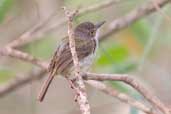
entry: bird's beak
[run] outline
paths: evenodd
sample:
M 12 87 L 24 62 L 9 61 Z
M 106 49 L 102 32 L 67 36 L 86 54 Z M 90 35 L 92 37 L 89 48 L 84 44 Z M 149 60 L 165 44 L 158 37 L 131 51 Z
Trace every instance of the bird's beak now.
M 102 21 L 102 22 L 97 23 L 95 26 L 96 29 L 100 28 L 106 21 Z

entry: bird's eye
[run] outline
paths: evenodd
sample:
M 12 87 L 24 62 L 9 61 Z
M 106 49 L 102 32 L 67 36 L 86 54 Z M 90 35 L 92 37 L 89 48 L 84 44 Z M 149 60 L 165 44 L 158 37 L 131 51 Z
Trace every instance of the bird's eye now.
M 92 36 L 94 33 L 94 31 L 91 31 Z

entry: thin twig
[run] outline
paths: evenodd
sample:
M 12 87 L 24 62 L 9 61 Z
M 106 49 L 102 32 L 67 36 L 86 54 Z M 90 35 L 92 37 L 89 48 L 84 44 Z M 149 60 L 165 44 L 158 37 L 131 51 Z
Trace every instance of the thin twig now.
M 146 4 L 146 6 L 142 6 L 142 7 L 136 9 L 130 13 L 127 16 L 123 16 L 125 17 L 119 19 L 112 22 L 114 24 L 111 24 L 112 26 L 106 35 L 105 37 L 105 35 L 100 38 L 102 38 L 106 37 L 128 26 L 139 19 L 151 13 L 156 11 L 154 5 L 150 4 Z M 47 65 L 43 62 L 36 59 L 30 55 L 25 53 L 18 50 L 15 50 L 11 48 L 3 48 L 5 49 L 0 49 L 0 55 L 14 57 L 21 60 L 37 65 L 42 68 L 45 69 L 47 69 Z M 0 88 L 0 95 L 4 93 L 2 92 L 6 93 L 6 94 L 12 91 L 33 80 L 26 81 L 22 80 L 19 80 L 14 83 L 10 85 L 10 82 L 8 86 L 8 83 L 5 89 L 5 86 L 2 86 L 0 87 L 4 89 L 1 89 Z M 149 98 L 149 95 L 148 97 L 146 96 L 150 103 L 154 106 L 155 106 L 163 112 L 163 113 L 168 114 L 169 114 L 169 109 L 165 106 L 159 100 L 152 96 L 153 99 L 149 99 L 151 98 L 151 93 Z M 158 2 L 158 6 L 161 7 L 165 5 L 165 4 L 169 2 L 169 0 L 160 0 L 162 1 Z M 135 84 L 135 85 L 132 85 L 133 87 L 138 83 L 133 82 L 135 81 L 132 82 L 132 80 L 129 80 L 123 79 L 125 80 L 120 80 L 126 83 L 131 82 L 130 86 L 132 83 Z M 21 86 L 20 85 L 20 84 L 18 86 L 14 86 L 18 84 L 17 83 L 22 83 Z M 141 91 L 140 91 L 140 93 L 145 93 Z M 13 88 L 14 89 L 9 89 L 9 88 Z M 9 91 L 7 92 L 3 92 L 6 91 Z M 148 96 L 148 91 L 147 94 Z M 14 50 L 14 54 L 13 52 Z
M 115 89 L 110 87 L 99 81 L 91 80 L 85 82 L 89 83 L 88 84 L 97 89 L 103 92 L 108 95 L 112 96 L 120 100 L 121 101 L 127 103 L 125 104 L 129 104 L 129 105 L 134 107 L 148 114 L 155 114 L 152 108 L 150 108 L 146 106 L 142 103 L 138 101 L 133 99 L 127 95 L 123 93 L 121 93 Z
M 77 17 L 85 14 L 90 12 L 99 11 L 101 9 L 103 9 L 113 5 L 120 2 L 120 0 L 108 0 L 110 1 L 105 1 L 101 3 L 97 4 L 84 8 L 80 9 L 78 15 L 77 13 Z M 46 31 L 54 31 L 52 30 L 57 29 L 67 23 L 67 19 L 62 19 L 60 23 L 57 23 L 48 28 Z
M 148 5 L 144 5 L 134 10 L 127 15 L 118 19 L 113 21 L 111 25 L 111 27 L 109 31 L 103 35 L 98 38 L 101 40 L 102 40 L 112 34 L 124 28 L 133 23 L 139 19 L 147 15 L 156 11 L 156 7 L 155 6 L 151 4 L 146 4 Z M 25 61 L 30 62 L 34 64 L 34 60 L 31 56 L 32 59 L 30 59 L 24 58 L 28 56 L 23 56 L 21 57 L 15 54 L 11 51 L 4 51 L 7 49 L 0 49 L 0 55 L 7 56 L 9 56 L 17 58 Z M 157 3 L 158 7 L 162 7 L 168 3 L 169 2 L 171 1 L 168 0 L 161 0 L 158 4 Z M 23 43 L 18 40 L 15 46 L 13 45 L 12 47 L 14 46 L 14 47 L 18 45 L 18 44 L 22 44 Z M 99 7 L 101 7 L 105 4 L 99 4 Z M 18 50 L 15 50 L 19 53 L 24 53 Z M 45 66 L 43 65 L 42 65 L 38 63 L 37 62 L 38 66 Z M 99 8 L 97 7 L 98 6 L 94 7 L 94 9 L 95 9 Z M 6 47 L 10 46 L 11 42 L 8 46 L 8 43 Z M 93 7 L 92 9 L 91 7 L 92 10 L 93 12 Z M 21 37 L 24 36 L 23 34 Z M 13 48 L 8 49 L 10 50 Z M 41 25 L 40 23 L 39 27 Z M 27 34 L 26 32 L 25 34 Z M 27 55 L 26 53 L 25 55 Z
M 39 22 L 32 27 L 26 31 L 22 33 L 20 37 L 15 39 L 16 40 L 11 41 L 7 46 L 8 47 L 14 48 L 19 47 L 30 42 L 37 39 L 35 37 L 39 38 L 45 34 L 43 32 L 45 31 L 42 31 L 42 28 L 44 28 L 52 18 L 56 16 L 56 12 L 54 13 L 47 18 L 47 19 L 39 21 Z
M 38 40 L 39 39 L 50 31 L 54 30 L 55 28 L 67 23 L 67 19 L 60 19 L 62 20 L 61 22 L 55 21 L 58 23 L 54 23 L 52 26 L 45 28 L 45 25 L 47 25 L 47 24 L 52 18 L 56 16 L 56 12 L 55 12 L 46 19 L 41 21 L 31 28 L 25 32 L 18 38 L 17 38 L 8 44 L 8 47 L 15 48 L 20 47 L 35 40 Z M 102 9 L 112 5 L 119 2 L 119 0 L 107 0 L 109 1 L 105 1 L 101 3 L 90 6 L 89 7 L 80 9 L 80 13 L 79 11 L 78 15 L 82 15 L 93 11 L 99 11 L 97 10 Z M 43 29 L 44 27 L 44 30 L 41 29 Z
M 171 17 L 168 16 L 170 15 L 165 14 L 161 9 L 159 5 L 158 7 L 158 4 L 159 0 L 151 0 L 153 3 L 156 9 L 164 18 L 166 20 L 170 23 L 171 23 Z
M 0 97 L 3 97 L 12 92 L 22 87 L 27 84 L 28 84 L 33 81 L 39 80 L 44 77 L 44 76 L 46 72 L 45 70 L 37 70 L 36 68 L 36 73 L 35 73 L 31 75 L 30 73 L 24 76 L 18 76 L 12 79 L 7 83 L 3 85 L 0 86 Z
M 101 82 L 97 81 L 90 80 L 85 82 L 89 83 L 88 84 L 105 93 L 106 94 L 116 98 L 122 102 L 126 102 L 125 103 L 138 109 L 143 111 L 144 112 L 148 114 L 153 114 L 153 113 L 152 109 L 147 107 L 140 102 L 133 99 L 127 95 L 123 93 L 118 92 L 118 91 L 113 88 L 110 87 L 106 85 Z M 30 82 L 39 80 L 43 78 L 46 72 L 45 70 L 40 70 L 35 73 L 31 75 L 30 74 L 30 73 L 24 76 L 18 76 L 12 79 L 12 80 L 5 84 L 1 86 L 0 87 L 0 97 L 6 96 L 8 94 L 18 89 L 19 89 L 27 84 L 31 83 Z
M 136 21 L 143 17 L 152 13 L 156 11 L 156 9 L 163 7 L 163 6 L 169 2 L 171 2 L 168 0 L 161 0 L 154 5 L 152 4 L 154 3 L 149 3 L 144 5 L 140 7 L 135 9 L 132 11 L 127 15 L 115 20 L 110 24 L 109 31 L 103 35 L 98 39 L 100 39 L 102 40 L 115 33 L 122 29 L 126 28 L 127 27 Z M 61 19 L 63 20 L 59 23 L 56 23 L 49 27 L 44 30 L 38 29 L 39 28 L 43 28 L 43 24 L 44 25 L 55 15 L 51 15 L 50 17 L 43 21 L 42 21 L 29 30 L 23 33 L 19 38 L 15 40 L 10 43 L 9 44 L 10 47 L 19 47 L 31 42 L 35 40 L 36 40 L 44 35 L 50 31 L 51 31 L 66 23 L 68 21 L 65 19 Z M 93 12 L 91 11 L 96 11 L 100 9 L 105 8 L 118 2 L 120 1 L 118 0 L 111 0 L 107 1 L 97 4 L 94 5 L 86 8 L 80 9 L 80 13 L 77 15 L 82 15 L 86 13 Z M 141 12 L 143 13 L 140 13 Z
M 94 80 L 104 81 L 105 80 L 117 81 L 121 81 L 131 86 L 140 93 L 154 106 L 165 114 L 170 114 L 169 109 L 154 95 L 152 95 L 150 91 L 146 90 L 143 86 L 130 76 L 126 74 L 102 74 L 90 73 L 86 73 L 85 75 L 85 79 Z
M 78 95 L 77 99 L 76 101 L 78 102 L 80 109 L 81 113 L 84 114 L 90 114 L 90 106 L 88 102 L 85 86 L 85 85 L 81 76 L 80 71 L 81 73 L 78 57 L 76 51 L 75 40 L 73 30 L 73 25 L 72 23 L 73 19 L 78 12 L 78 10 L 74 11 L 73 13 L 69 11 L 64 8 L 65 12 L 66 17 L 67 15 L 68 21 L 68 32 L 69 40 L 69 44 L 71 51 L 73 61 L 75 69 L 74 68 L 75 72 L 75 75 L 76 79 L 74 83 L 74 84 L 76 88 L 74 88 Z
M 131 12 L 124 16 L 120 18 L 116 19 L 112 22 L 111 23 L 109 27 L 109 29 L 106 33 L 99 37 L 100 40 L 103 40 L 115 33 L 121 30 L 122 29 L 126 28 L 130 25 L 134 23 L 138 20 L 143 18 L 143 17 L 148 15 L 151 14 L 151 13 L 156 11 L 156 6 L 153 5 L 153 2 L 148 2 L 150 3 L 147 3 L 131 11 Z M 156 4 L 157 6 L 161 8 L 162 7 L 168 3 L 171 2 L 170 0 L 159 0 Z
M 44 69 L 47 67 L 47 63 L 36 58 L 27 53 L 14 49 L 13 49 L 9 47 L 4 47 L 6 48 L 0 49 L 0 55 L 3 56 L 7 56 L 21 60 L 23 60 L 23 61 L 31 63 L 36 65 Z
M 101 9 L 106 8 L 112 5 L 120 2 L 122 0 L 108 0 L 107 2 L 107 0 L 101 3 L 97 4 L 96 4 L 92 6 L 90 6 L 86 8 L 81 9 L 78 15 L 78 16 L 81 15 L 88 13 L 94 11 L 92 12 L 97 11 L 99 11 Z

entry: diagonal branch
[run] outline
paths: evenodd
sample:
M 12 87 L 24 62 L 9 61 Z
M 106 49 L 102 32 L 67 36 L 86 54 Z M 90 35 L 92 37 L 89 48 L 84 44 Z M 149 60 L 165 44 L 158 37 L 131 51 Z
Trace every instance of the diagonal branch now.
M 115 33 L 127 27 L 136 21 L 154 12 L 165 5 L 169 2 L 171 2 L 168 0 L 160 0 L 156 3 L 155 4 L 150 2 L 150 3 L 142 5 L 142 6 L 135 9 L 129 13 L 127 15 L 117 19 L 110 23 L 109 31 L 101 36 L 100 39 L 102 40 Z M 68 20 L 64 19 L 59 23 L 56 23 L 51 26 L 52 27 L 45 28 L 45 30 L 41 31 L 41 27 L 42 29 L 46 23 L 49 23 L 47 22 L 51 20 L 50 19 L 54 17 L 54 15 L 51 15 L 50 17 L 43 21 L 42 21 L 29 30 L 25 32 L 17 39 L 9 43 L 9 46 L 12 47 L 19 47 L 31 42 L 41 37 L 47 33 L 48 32 L 66 23 L 67 21 Z M 119 0 L 111 0 L 107 1 L 97 4 L 94 5 L 86 8 L 80 9 L 80 13 L 77 15 L 82 15 L 93 11 L 97 11 L 100 9 L 105 8 L 109 6 L 119 2 Z M 156 7 L 157 5 L 157 9 Z
M 120 2 L 120 0 L 107 0 L 109 1 L 105 1 L 101 3 L 93 5 L 94 6 L 90 6 L 86 8 L 81 9 L 79 15 L 77 16 L 82 15 L 93 11 L 97 11 L 104 8 L 108 7 L 112 5 Z
M 143 17 L 148 15 L 156 11 L 157 11 L 156 7 L 152 1 L 139 7 L 135 9 L 126 15 L 122 17 L 117 19 L 112 22 L 111 23 L 109 27 L 109 31 L 106 32 L 106 33 L 99 37 L 100 40 L 104 40 L 106 38 L 119 31 L 123 29 L 128 27 L 130 25 L 134 23 L 138 20 L 143 18 Z M 168 3 L 171 2 L 170 0 L 157 0 L 159 1 L 155 4 L 159 7 L 157 8 L 161 7 L 160 8 L 164 6 Z
M 30 73 L 25 76 L 18 76 L 14 78 L 7 83 L 3 85 L 0 86 L 0 97 L 3 97 L 8 94 L 26 85 L 27 84 L 28 84 L 33 81 L 39 80 L 45 76 L 43 75 L 47 72 L 44 70 L 40 70 L 33 74 L 34 73 L 30 74 Z
M 90 80 L 85 82 L 89 83 L 88 84 L 97 89 L 100 91 L 104 92 L 106 94 L 116 98 L 122 102 L 126 102 L 125 103 L 138 109 L 143 111 L 144 112 L 148 114 L 154 114 L 151 108 L 146 107 L 145 105 L 140 102 L 133 99 L 127 95 L 123 93 L 118 92 L 118 91 L 113 88 L 110 87 L 106 85 L 101 82 L 97 81 Z M 41 70 L 34 73 L 31 73 L 30 75 L 30 73 L 24 76 L 18 76 L 14 78 L 6 84 L 5 84 L 2 86 L 0 86 L 0 97 L 3 97 L 12 92 L 18 89 L 19 89 L 27 84 L 31 83 L 30 82 L 39 80 L 43 78 L 46 72 L 45 70 Z
M 21 60 L 27 62 L 34 64 L 44 69 L 48 68 L 47 67 L 47 63 L 36 58 L 32 56 L 27 53 L 25 53 L 21 51 L 13 49 L 9 47 L 4 47 L 6 48 L 0 49 L 0 55 L 3 56 L 7 56 Z
M 139 19 L 140 19 L 145 16 L 150 14 L 151 13 L 156 11 L 156 9 L 154 5 L 149 3 L 150 4 L 147 4 L 134 10 L 127 15 L 119 19 L 113 21 L 111 25 L 110 29 L 107 33 L 100 37 L 103 39 L 116 32 L 128 26 Z M 161 110 L 164 114 L 169 114 L 169 110 L 158 98 L 154 96 L 141 86 L 133 79 L 129 77 L 122 78 L 116 77 L 119 79 L 110 79 L 111 77 L 109 79 L 105 77 L 99 80 L 114 80 L 122 81 L 132 86 L 133 87 L 143 95 L 144 95 L 147 100 L 153 105 L 151 106 L 156 106 L 156 108 Z M 26 53 L 10 48 L 6 48 L 6 47 L 2 49 L 0 49 L 0 55 L 13 57 L 36 65 L 44 69 L 47 69 L 47 64 L 37 59 Z M 35 80 L 35 78 L 31 78 L 31 76 L 29 76 L 25 79 L 21 80 L 12 81 L 5 85 L 0 87 L 0 97 L 1 95 L 3 96 L 12 91 L 30 82 L 31 81 Z M 158 7 L 161 7 L 165 5 L 170 1 L 168 0 L 160 0 L 157 4 Z M 144 112 L 148 112 L 147 108 L 143 108 Z M 133 106 L 133 102 L 129 104 Z M 106 92 L 106 93 L 110 91 L 105 90 Z M 18 44 L 22 44 L 20 41 Z M 94 79 L 91 77 L 89 78 L 91 78 Z M 100 73 L 99 75 L 101 75 Z M 107 73 L 106 75 L 108 75 Z M 95 77 L 93 78 L 95 79 Z M 98 80 L 100 79 L 96 79 Z M 140 89 L 142 90 L 139 90 Z M 147 94 L 144 94 L 145 93 Z
M 129 85 L 139 92 L 142 95 L 154 106 L 159 109 L 165 114 L 170 114 L 169 110 L 156 96 L 151 94 L 151 92 L 147 90 L 138 82 L 134 79 L 129 76 L 130 75 L 124 74 L 102 74 L 90 73 L 86 73 L 84 77 L 85 79 L 92 80 L 97 80 L 102 81 L 106 80 L 115 81 L 121 81 Z
M 67 19 L 62 19 L 62 20 L 59 24 L 58 20 L 56 24 L 55 22 L 52 26 L 45 28 L 43 27 L 45 27 L 52 18 L 56 16 L 56 13 L 55 13 L 51 15 L 46 19 L 41 21 L 34 26 L 30 29 L 25 32 L 18 38 L 8 44 L 9 47 L 14 48 L 20 47 L 35 40 L 37 40 L 41 38 L 43 36 L 50 31 L 51 31 L 55 28 L 67 23 Z M 78 15 L 83 15 L 90 12 L 97 11 L 100 9 L 102 9 L 112 5 L 119 2 L 119 0 L 107 0 L 109 1 L 105 1 L 101 3 L 90 6 L 89 7 L 80 9 L 80 13 L 79 11 Z M 45 29 L 43 31 L 42 28 L 43 28 Z
M 153 3 L 156 9 L 165 19 L 166 20 L 171 23 L 171 17 L 170 17 L 161 10 L 160 6 L 158 6 L 158 1 L 160 0 L 151 0 Z
M 133 99 L 127 95 L 123 93 L 121 93 L 115 89 L 110 87 L 99 81 L 91 80 L 85 82 L 89 83 L 88 84 L 97 89 L 103 92 L 108 95 L 112 96 L 120 100 L 121 101 L 126 103 L 130 105 L 131 106 L 135 107 L 140 110 L 141 110 L 146 113 L 149 114 L 155 114 L 155 113 L 152 108 L 147 107 L 143 104 L 140 102 Z

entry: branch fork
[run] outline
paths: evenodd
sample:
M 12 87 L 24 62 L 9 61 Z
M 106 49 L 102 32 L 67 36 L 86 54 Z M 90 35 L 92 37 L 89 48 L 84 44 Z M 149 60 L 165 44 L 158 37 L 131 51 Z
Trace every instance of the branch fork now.
M 87 73 L 85 78 L 86 82 L 100 91 L 101 91 L 120 100 L 121 101 L 126 103 L 148 114 L 157 114 L 161 112 L 164 114 L 171 114 L 171 109 L 168 107 L 164 105 L 164 103 L 159 100 L 155 95 L 152 95 L 150 91 L 143 88 L 143 86 L 137 82 L 132 78 L 126 75 L 110 74 L 101 74 Z M 21 36 L 21 37 L 15 40 L 8 44 L 4 48 L 0 49 L 0 55 L 3 56 L 7 56 L 15 58 L 36 65 L 41 68 L 42 68 L 42 70 L 34 76 L 30 75 L 22 76 L 13 79 L 6 84 L 2 86 L 0 86 L 0 98 L 19 88 L 29 83 L 29 82 L 41 79 L 46 72 L 47 68 L 47 63 L 36 58 L 27 53 L 21 51 L 16 49 L 16 48 L 35 40 L 35 39 L 31 38 L 31 40 L 28 40 L 28 37 L 33 37 L 33 35 L 26 32 Z M 70 40 L 70 46 L 76 71 L 75 74 L 77 76 L 78 80 L 76 81 L 79 88 L 74 90 L 76 90 L 80 94 L 77 99 L 82 114 L 90 114 L 90 107 L 88 103 L 87 96 L 85 90 L 85 86 L 82 77 L 81 77 L 79 64 L 77 54 L 75 50 L 75 44 L 73 36 L 72 22 L 75 15 L 76 16 L 78 12 L 78 10 L 71 12 L 65 8 L 64 7 L 66 18 L 67 16 L 68 28 L 68 33 Z M 143 5 L 129 13 L 129 14 L 118 19 L 113 21 L 110 25 L 112 25 L 110 29 L 107 33 L 100 37 L 100 39 L 102 39 L 106 38 L 110 35 L 125 28 L 129 25 L 142 18 L 154 12 L 158 9 L 154 4 L 146 4 L 148 5 Z M 145 97 L 147 101 L 151 104 L 151 107 L 132 98 L 129 95 L 122 93 L 119 92 L 113 88 L 110 87 L 99 81 L 97 80 L 104 80 L 121 81 L 131 86 Z M 108 6 L 115 2 L 111 2 L 114 0 L 110 0 L 110 2 L 106 2 L 105 4 L 96 5 L 96 7 L 88 8 L 79 13 L 83 14 L 85 12 L 95 11 L 96 10 Z M 170 0 L 158 0 L 160 1 L 155 3 L 157 3 L 157 7 L 162 7 L 167 4 L 170 3 Z M 43 23 L 38 26 L 43 25 Z

